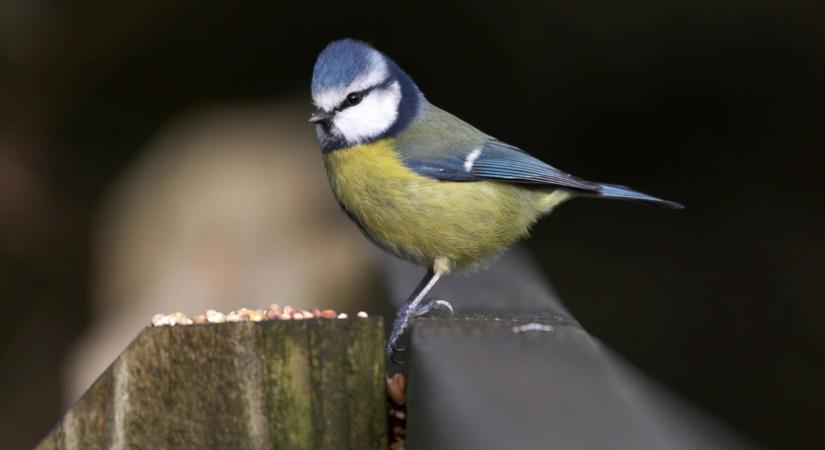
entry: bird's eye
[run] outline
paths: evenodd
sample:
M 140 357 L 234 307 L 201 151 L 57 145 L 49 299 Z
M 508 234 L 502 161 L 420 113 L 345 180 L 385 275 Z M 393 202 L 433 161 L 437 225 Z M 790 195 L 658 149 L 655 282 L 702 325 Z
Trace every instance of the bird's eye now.
M 348 106 L 352 106 L 356 105 L 361 102 L 362 98 L 362 94 L 359 92 L 354 92 L 349 94 L 348 94 L 346 98 L 346 105 Z

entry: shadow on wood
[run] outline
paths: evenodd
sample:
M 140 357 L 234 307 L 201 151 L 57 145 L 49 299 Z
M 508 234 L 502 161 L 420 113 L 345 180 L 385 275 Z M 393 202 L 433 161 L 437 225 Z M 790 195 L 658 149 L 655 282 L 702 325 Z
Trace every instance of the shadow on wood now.
M 386 449 L 386 408 L 382 320 L 378 318 L 360 319 L 319 319 L 146 328 L 103 374 L 37 448 L 42 449 L 135 448 L 156 449 Z

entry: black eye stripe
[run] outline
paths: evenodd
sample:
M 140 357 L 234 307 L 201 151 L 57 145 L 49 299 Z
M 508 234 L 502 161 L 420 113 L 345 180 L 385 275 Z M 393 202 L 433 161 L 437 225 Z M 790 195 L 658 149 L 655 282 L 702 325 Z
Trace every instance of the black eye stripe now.
M 355 105 L 359 103 L 367 94 L 376 87 L 372 87 L 359 91 L 355 91 L 347 94 L 347 96 L 339 105 L 334 108 L 334 111 L 338 112 Z M 357 96 L 357 99 L 356 99 L 352 96 Z
M 345 98 L 339 105 L 334 108 L 334 111 L 339 112 L 351 106 L 358 104 L 364 98 L 372 91 L 379 88 L 386 88 L 392 84 L 393 80 L 390 78 L 378 84 L 368 88 L 358 91 L 351 92 L 346 96 L 349 97 L 350 95 L 357 94 L 361 96 L 358 102 L 352 103 L 348 102 L 348 98 Z

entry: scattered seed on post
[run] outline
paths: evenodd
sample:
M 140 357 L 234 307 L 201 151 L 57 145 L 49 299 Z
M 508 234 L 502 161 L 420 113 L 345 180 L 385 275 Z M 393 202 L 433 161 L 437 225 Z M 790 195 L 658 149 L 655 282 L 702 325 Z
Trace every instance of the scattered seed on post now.
M 156 314 L 152 316 L 150 324 L 154 327 L 165 326 L 175 326 L 199 324 L 210 324 L 230 322 L 259 322 L 267 320 L 300 320 L 318 318 L 335 319 L 345 319 L 349 316 L 345 313 L 338 313 L 331 309 L 320 310 L 317 306 L 307 310 L 298 309 L 291 306 L 281 306 L 273 303 L 266 309 L 254 309 L 242 308 L 225 314 L 210 308 L 203 314 L 199 314 L 191 318 L 180 312 L 176 312 L 169 314 Z M 355 316 L 359 318 L 367 318 L 369 314 L 360 310 Z
M 402 405 L 405 403 L 406 395 L 406 380 L 403 374 L 397 373 L 392 376 L 387 378 L 387 393 L 393 403 L 398 405 Z
M 162 314 L 156 314 L 152 317 L 151 322 L 152 326 L 156 327 L 168 325 L 168 321 L 167 317 Z
M 226 319 L 225 315 L 215 310 L 210 309 L 206 311 L 206 318 L 209 323 L 225 323 Z

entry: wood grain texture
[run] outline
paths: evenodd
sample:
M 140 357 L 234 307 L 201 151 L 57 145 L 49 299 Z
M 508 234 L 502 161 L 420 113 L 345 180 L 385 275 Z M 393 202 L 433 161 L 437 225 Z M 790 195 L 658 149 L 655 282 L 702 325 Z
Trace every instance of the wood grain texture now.
M 99 448 L 112 449 L 138 448 L 167 449 L 386 449 L 386 410 L 383 347 L 383 326 L 380 318 L 235 323 L 172 327 L 146 328 L 107 370 L 37 448 L 66 450 Z

